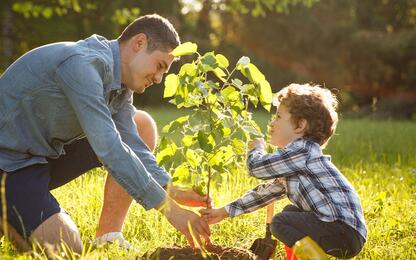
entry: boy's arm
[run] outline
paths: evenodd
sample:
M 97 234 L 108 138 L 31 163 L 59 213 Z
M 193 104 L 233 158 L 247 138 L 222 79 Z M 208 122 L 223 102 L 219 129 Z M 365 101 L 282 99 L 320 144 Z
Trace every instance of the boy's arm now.
M 249 175 L 262 180 L 268 180 L 277 178 L 282 177 L 287 177 L 295 174 L 306 167 L 306 160 L 308 156 L 308 150 L 304 147 L 300 147 L 294 144 L 291 144 L 286 147 L 279 150 L 272 154 L 264 154 L 264 147 L 260 146 L 254 147 L 249 153 L 247 160 L 247 166 L 249 173 Z
M 286 190 L 283 184 L 280 180 L 277 179 L 273 182 L 268 183 L 264 184 L 261 184 L 246 193 L 238 199 L 226 205 L 225 209 L 230 217 L 235 217 L 242 214 L 251 212 L 263 207 L 269 204 L 275 200 L 281 199 L 286 195 Z

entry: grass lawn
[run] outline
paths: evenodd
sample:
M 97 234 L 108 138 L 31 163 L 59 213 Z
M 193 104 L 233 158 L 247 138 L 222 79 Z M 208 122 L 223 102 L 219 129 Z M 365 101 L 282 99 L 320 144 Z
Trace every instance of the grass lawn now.
M 360 196 L 368 228 L 368 240 L 363 250 L 356 258 L 363 259 L 416 259 L 416 122 L 350 120 L 341 118 L 336 135 L 331 140 L 325 152 L 332 155 L 332 160 L 352 183 Z M 128 252 L 117 250 L 116 244 L 106 249 L 91 250 L 86 247 L 85 257 L 89 259 L 132 259 L 158 247 L 176 244 L 186 245 L 185 239 L 172 227 L 162 215 L 153 210 L 147 212 L 136 203 L 130 210 L 123 232 L 125 236 L 138 251 Z M 79 228 L 84 242 L 90 241 L 94 236 L 102 201 L 103 187 L 106 174 L 103 169 L 97 169 L 52 192 L 64 208 L 68 211 Z M 212 241 L 216 244 L 249 248 L 255 239 L 264 235 L 265 224 L 265 208 L 253 213 L 232 219 L 227 219 L 221 223 L 212 227 Z M 229 177 L 222 187 L 215 189 L 212 194 L 216 206 L 221 206 L 239 196 L 259 182 L 247 176 L 243 168 L 241 174 Z M 148 109 L 156 120 L 160 129 L 168 122 L 180 115 L 176 110 Z M 0 245 L 2 258 L 13 259 L 39 258 L 43 256 L 18 255 L 7 242 L 2 239 Z M 264 113 L 256 113 L 255 118 L 264 130 L 270 115 Z M 276 212 L 280 211 L 289 201 L 285 200 L 275 203 Z M 280 243 L 275 259 L 283 259 L 283 247 Z

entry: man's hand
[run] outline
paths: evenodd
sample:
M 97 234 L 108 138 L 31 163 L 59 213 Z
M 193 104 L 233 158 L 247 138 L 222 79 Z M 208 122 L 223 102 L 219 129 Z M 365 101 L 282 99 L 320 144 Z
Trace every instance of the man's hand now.
M 180 187 L 176 186 L 169 186 L 168 189 L 169 196 L 175 200 L 178 203 L 185 206 L 196 207 L 206 207 L 211 208 L 212 206 L 212 200 L 211 198 L 207 198 L 207 196 L 202 196 L 197 193 L 193 190 L 189 188 Z
M 251 140 L 249 144 L 249 148 L 250 150 L 256 147 L 260 147 L 259 146 L 263 148 L 264 150 L 267 146 L 267 145 L 264 139 L 262 138 L 255 138 Z
M 207 224 L 214 224 L 219 222 L 225 218 L 229 216 L 228 212 L 226 211 L 224 207 L 215 209 L 202 209 L 199 211 L 204 219 L 209 223 Z
M 169 222 L 179 231 L 185 236 L 190 246 L 194 248 L 196 247 L 194 242 L 194 238 L 199 246 L 199 247 L 203 247 L 207 246 L 211 244 L 210 238 L 211 232 L 209 227 L 206 221 L 199 216 L 193 212 L 182 208 L 177 205 L 171 198 L 167 197 L 165 204 L 161 208 L 162 213 L 166 216 Z M 202 238 L 206 242 L 202 244 Z

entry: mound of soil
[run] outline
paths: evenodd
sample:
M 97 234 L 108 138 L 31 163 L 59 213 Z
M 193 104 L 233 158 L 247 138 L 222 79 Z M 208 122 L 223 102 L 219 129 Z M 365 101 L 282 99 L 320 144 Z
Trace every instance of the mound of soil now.
M 242 248 L 230 247 L 225 247 L 213 245 L 205 249 L 209 252 L 194 251 L 191 247 L 180 247 L 176 246 L 172 247 L 164 247 L 156 249 L 150 256 L 147 252 L 142 258 L 143 259 L 159 260 L 182 259 L 191 260 L 216 259 L 225 259 L 230 260 L 234 259 L 253 260 L 258 260 L 257 256 L 247 250 Z

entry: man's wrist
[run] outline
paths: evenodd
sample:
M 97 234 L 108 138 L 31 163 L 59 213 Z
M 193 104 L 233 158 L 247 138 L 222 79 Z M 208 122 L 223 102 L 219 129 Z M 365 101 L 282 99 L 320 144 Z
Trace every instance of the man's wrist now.
M 156 209 L 163 214 L 168 218 L 169 218 L 171 212 L 176 210 L 175 209 L 178 207 L 176 203 L 173 199 L 168 196 L 167 196 L 165 200 L 159 205 L 156 207 L 154 208 Z

